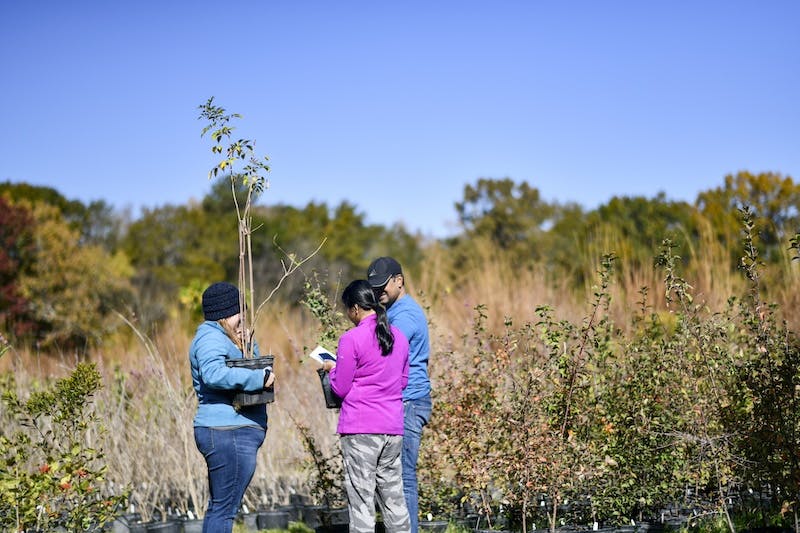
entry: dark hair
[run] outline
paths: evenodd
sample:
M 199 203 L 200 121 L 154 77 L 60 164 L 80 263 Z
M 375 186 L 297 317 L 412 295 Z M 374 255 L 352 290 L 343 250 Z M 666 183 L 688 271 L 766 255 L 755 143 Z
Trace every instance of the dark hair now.
M 377 323 L 375 331 L 381 349 L 382 355 L 386 356 L 391 353 L 394 343 L 394 338 L 390 329 L 385 309 L 377 300 L 371 286 L 367 280 L 360 279 L 351 282 L 344 290 L 341 297 L 342 304 L 348 309 L 355 305 L 366 310 L 375 310 L 377 317 Z

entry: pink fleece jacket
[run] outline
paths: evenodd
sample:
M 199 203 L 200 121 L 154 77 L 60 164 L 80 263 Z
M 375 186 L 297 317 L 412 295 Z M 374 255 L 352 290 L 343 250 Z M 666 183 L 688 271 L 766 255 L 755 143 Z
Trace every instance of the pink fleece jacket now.
M 398 328 L 390 326 L 394 337 L 393 351 L 386 356 L 382 355 L 375 331 L 377 315 L 368 315 L 355 327 L 347 331 L 339 340 L 336 365 L 330 372 L 331 389 L 343 399 L 337 430 L 339 434 L 378 434 L 403 435 L 404 408 L 402 402 L 402 392 L 408 383 L 409 365 L 409 343 Z

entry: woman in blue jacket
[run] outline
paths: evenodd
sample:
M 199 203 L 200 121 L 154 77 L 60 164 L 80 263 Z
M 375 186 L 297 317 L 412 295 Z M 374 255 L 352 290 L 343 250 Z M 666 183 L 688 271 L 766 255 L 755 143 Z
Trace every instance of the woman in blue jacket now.
M 230 283 L 221 282 L 210 285 L 203 293 L 202 302 L 205 321 L 199 325 L 189 351 L 189 355 L 193 384 L 198 400 L 198 407 L 193 425 L 196 445 L 207 463 L 210 495 L 203 525 L 203 533 L 230 533 L 244 493 L 255 471 L 257 453 L 265 438 L 267 426 L 266 404 L 244 406 L 237 410 L 232 403 L 234 391 L 258 392 L 273 385 L 275 375 L 268 369 L 228 368 L 226 359 L 244 357 L 240 337 L 240 294 L 238 288 Z M 253 350 L 258 355 L 258 346 Z

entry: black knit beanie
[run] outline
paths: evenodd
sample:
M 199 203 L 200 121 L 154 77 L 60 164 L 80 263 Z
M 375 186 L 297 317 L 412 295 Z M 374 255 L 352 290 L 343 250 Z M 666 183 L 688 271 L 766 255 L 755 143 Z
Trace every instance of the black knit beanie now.
M 230 317 L 240 312 L 239 292 L 238 288 L 233 284 L 225 282 L 218 282 L 209 286 L 204 292 L 202 296 L 202 303 L 204 319 L 214 321 L 224 318 Z

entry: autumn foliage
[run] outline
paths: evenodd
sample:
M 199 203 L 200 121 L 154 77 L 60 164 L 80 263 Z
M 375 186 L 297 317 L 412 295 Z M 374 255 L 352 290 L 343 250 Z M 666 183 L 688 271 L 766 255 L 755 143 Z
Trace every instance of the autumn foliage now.
M 322 449 L 336 449 L 330 415 L 321 404 L 317 374 L 301 361 L 318 337 L 321 317 L 308 302 L 309 286 L 336 301 L 342 282 L 361 276 L 372 257 L 389 254 L 402 260 L 412 294 L 425 306 L 431 323 L 434 415 L 424 437 L 420 470 L 423 514 L 479 513 L 494 526 L 554 528 L 564 523 L 609 525 L 659 518 L 676 511 L 719 516 L 732 530 L 749 491 L 758 496 L 764 519 L 793 521 L 800 499 L 800 345 L 797 338 L 800 277 L 798 184 L 780 174 L 739 172 L 691 202 L 656 197 L 615 197 L 595 209 L 548 202 L 530 184 L 484 178 L 465 188 L 463 200 L 456 205 L 461 231 L 447 239 L 429 240 L 400 226 L 387 228 L 370 224 L 354 205 L 252 206 L 253 262 L 261 298 L 279 276 L 281 251 L 309 254 L 324 236 L 327 243 L 295 279 L 289 280 L 256 329 L 259 343 L 275 353 L 281 379 L 270 415 L 269 446 L 246 499 L 251 504 L 279 503 L 289 492 L 306 490 L 303 440 L 287 413 L 296 416 Z M 117 485 L 135 487 L 129 498 L 146 513 L 173 507 L 197 510 L 205 500 L 204 481 L 190 474 L 203 469 L 187 425 L 194 407 L 184 362 L 202 288 L 212 281 L 237 278 L 237 228 L 225 221 L 231 186 L 221 179 L 201 201 L 146 210 L 136 221 L 96 204 L 82 206 L 29 186 L 0 183 L 0 332 L 14 346 L 3 359 L 31 389 L 41 386 L 37 364 L 55 374 L 74 365 L 75 356 L 101 361 L 103 417 L 117 429 L 105 440 L 112 468 L 106 475 Z M 57 462 L 37 457 L 25 475 L 40 476 L 57 495 L 73 494 L 94 470 L 83 465 L 52 479 Z

